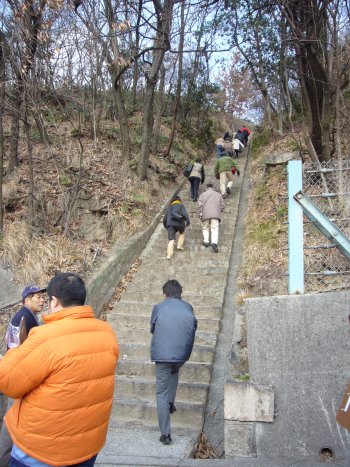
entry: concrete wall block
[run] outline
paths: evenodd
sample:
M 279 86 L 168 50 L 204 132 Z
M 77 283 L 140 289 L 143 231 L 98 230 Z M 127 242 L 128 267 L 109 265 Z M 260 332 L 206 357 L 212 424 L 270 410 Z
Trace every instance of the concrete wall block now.
M 257 421 L 262 422 L 273 422 L 274 416 L 274 390 L 269 386 L 264 386 L 255 384 L 251 382 L 242 382 L 230 381 L 225 384 L 224 403 L 224 416 L 226 420 L 235 420 L 243 422 L 253 422 Z
M 231 421 L 225 420 L 225 458 L 244 457 L 256 457 L 255 428 L 255 424 L 251 422 L 241 422 Z
M 336 414 L 345 389 L 350 379 L 350 369 L 349 360 L 350 348 L 348 315 L 349 311 L 350 290 L 342 292 L 252 298 L 246 300 L 248 335 L 248 350 L 249 372 L 251 380 L 258 384 L 273 387 L 275 395 L 275 404 L 278 414 L 272 423 L 258 423 L 256 427 L 256 444 L 259 457 L 272 457 L 301 458 L 314 461 L 319 459 L 319 452 L 322 447 L 328 446 L 332 449 L 335 459 L 345 458 L 350 448 L 350 434 L 336 423 Z

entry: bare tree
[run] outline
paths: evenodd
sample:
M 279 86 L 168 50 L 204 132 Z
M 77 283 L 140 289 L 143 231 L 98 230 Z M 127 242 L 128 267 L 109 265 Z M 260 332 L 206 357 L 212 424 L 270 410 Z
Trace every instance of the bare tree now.
M 3 199 L 2 195 L 3 191 L 3 167 L 5 147 L 4 144 L 3 117 L 4 112 L 5 94 L 5 55 L 4 50 L 5 46 L 4 35 L 3 31 L 0 30 L 0 235 L 4 234 L 3 233 Z
M 141 150 L 138 167 L 138 173 L 141 180 L 146 179 L 150 152 L 154 118 L 153 112 L 154 102 L 154 93 L 158 78 L 159 71 L 164 58 L 165 52 L 170 49 L 170 42 L 169 37 L 171 29 L 172 17 L 175 0 L 164 0 L 162 5 L 159 0 L 153 0 L 153 3 L 157 19 L 156 34 L 154 41 L 154 47 L 152 53 L 152 60 L 145 74 L 146 81 L 145 98 L 143 113 L 143 134 Z
M 172 146 L 176 130 L 177 121 L 177 117 L 179 109 L 182 86 L 183 62 L 183 53 L 185 34 L 185 6 L 186 2 L 183 0 L 181 4 L 180 19 L 180 32 L 178 52 L 178 71 L 177 84 L 175 98 L 173 114 L 173 119 L 171 131 L 169 139 L 168 145 L 165 151 L 165 156 L 168 157 Z
M 338 13 L 339 2 L 329 0 L 298 0 L 294 1 L 284 0 L 275 0 L 282 14 L 286 19 L 291 32 L 291 40 L 294 47 L 302 96 L 310 131 L 310 137 L 318 158 L 322 161 L 330 159 L 331 155 L 330 147 L 331 125 L 333 110 L 333 101 L 334 91 L 332 83 L 332 68 L 334 49 L 329 41 L 329 10 L 334 7 Z
M 153 154 L 157 155 L 158 151 L 160 135 L 161 121 L 163 106 L 164 94 L 164 90 L 166 70 L 164 64 L 163 64 L 160 71 L 160 75 L 158 91 L 156 98 L 155 109 L 155 117 L 153 133 L 152 150 Z

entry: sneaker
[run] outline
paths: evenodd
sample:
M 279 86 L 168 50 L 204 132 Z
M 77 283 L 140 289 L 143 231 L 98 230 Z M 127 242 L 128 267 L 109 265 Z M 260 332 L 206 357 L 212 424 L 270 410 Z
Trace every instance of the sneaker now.
M 211 245 L 215 253 L 218 253 L 218 249 L 217 244 L 213 244 Z
M 169 403 L 169 413 L 172 414 L 176 412 L 177 411 L 176 407 L 174 403 Z
M 222 196 L 223 199 L 227 198 L 226 197 L 226 193 L 223 193 Z
M 160 439 L 159 437 L 160 442 L 164 443 L 162 444 L 167 444 L 167 445 L 172 443 L 172 440 L 170 434 L 168 435 L 161 435 Z
M 228 194 L 231 194 L 231 188 L 229 187 L 227 187 L 226 190 Z
M 203 242 L 203 245 L 206 247 L 210 246 L 209 245 L 209 243 L 205 242 Z

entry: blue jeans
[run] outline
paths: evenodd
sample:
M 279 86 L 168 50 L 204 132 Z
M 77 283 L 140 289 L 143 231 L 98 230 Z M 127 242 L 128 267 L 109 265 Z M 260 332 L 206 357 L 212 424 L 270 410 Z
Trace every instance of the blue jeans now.
M 216 146 L 217 152 L 217 159 L 219 159 L 225 151 L 224 147 L 220 145 L 218 146 Z
M 72 467 L 93 467 L 97 457 L 97 455 L 96 455 L 91 458 L 83 462 L 69 466 Z M 10 461 L 10 467 L 28 467 L 28 465 L 23 463 L 20 461 L 16 459 L 11 456 Z

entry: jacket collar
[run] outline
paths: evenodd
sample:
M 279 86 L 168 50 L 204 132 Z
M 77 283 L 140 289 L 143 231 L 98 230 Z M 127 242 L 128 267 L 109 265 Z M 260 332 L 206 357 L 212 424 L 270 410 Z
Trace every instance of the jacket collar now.
M 172 202 L 171 205 L 180 204 L 182 203 L 178 200 L 176 200 Z
M 95 317 L 92 307 L 88 305 L 82 306 L 77 306 L 66 308 L 54 313 L 50 314 L 45 314 L 41 317 L 46 324 L 66 318 L 70 318 L 74 319 L 81 318 L 90 318 Z

